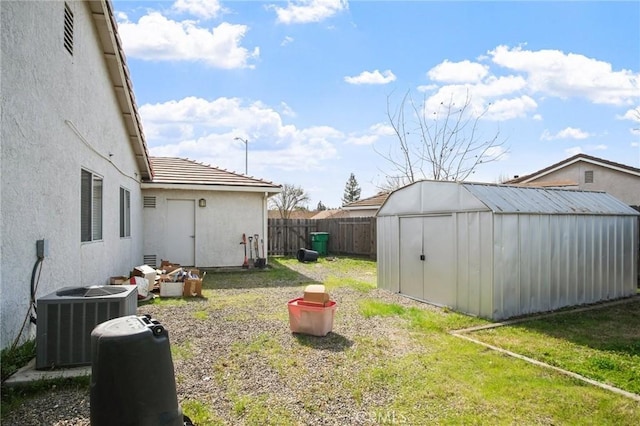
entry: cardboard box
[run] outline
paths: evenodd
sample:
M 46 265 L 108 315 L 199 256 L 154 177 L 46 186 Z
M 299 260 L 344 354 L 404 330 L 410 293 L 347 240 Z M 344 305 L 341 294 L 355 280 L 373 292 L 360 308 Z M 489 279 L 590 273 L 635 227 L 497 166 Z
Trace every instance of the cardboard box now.
M 175 264 L 165 260 L 162 260 L 160 269 L 165 271 L 167 274 L 172 272 L 175 270 L 180 268 L 180 264 Z
M 197 279 L 185 279 L 183 289 L 183 294 L 182 292 L 183 297 L 202 297 L 202 277 Z
M 157 273 L 155 269 L 147 265 L 135 266 L 131 274 L 133 276 L 137 276 L 141 277 L 146 278 L 152 287 L 155 282 Z
M 115 277 L 110 277 L 109 282 L 110 285 L 121 285 L 126 284 L 126 283 L 129 279 L 129 277 L 123 276 L 113 276 Z
M 324 307 L 326 303 L 329 302 L 330 298 L 329 294 L 326 291 L 324 285 L 308 285 L 305 289 L 304 293 L 303 302 L 308 303 L 316 304 Z
M 161 282 L 160 285 L 160 297 L 181 297 L 183 294 L 183 290 L 184 282 Z

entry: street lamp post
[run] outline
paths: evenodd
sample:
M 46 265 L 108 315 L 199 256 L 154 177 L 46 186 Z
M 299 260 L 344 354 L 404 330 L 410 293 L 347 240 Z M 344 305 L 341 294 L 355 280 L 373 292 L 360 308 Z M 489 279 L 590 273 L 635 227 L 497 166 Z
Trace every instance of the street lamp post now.
M 239 140 L 245 143 L 245 175 L 248 175 L 248 140 L 239 137 L 235 137 L 234 140 Z

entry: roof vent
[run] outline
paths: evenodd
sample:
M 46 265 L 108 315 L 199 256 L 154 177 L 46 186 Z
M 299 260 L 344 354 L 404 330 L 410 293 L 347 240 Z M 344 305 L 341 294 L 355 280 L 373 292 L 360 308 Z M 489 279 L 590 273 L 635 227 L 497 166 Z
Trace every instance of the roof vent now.
M 154 196 L 144 196 L 143 199 L 143 207 L 146 208 L 156 208 L 156 197 Z

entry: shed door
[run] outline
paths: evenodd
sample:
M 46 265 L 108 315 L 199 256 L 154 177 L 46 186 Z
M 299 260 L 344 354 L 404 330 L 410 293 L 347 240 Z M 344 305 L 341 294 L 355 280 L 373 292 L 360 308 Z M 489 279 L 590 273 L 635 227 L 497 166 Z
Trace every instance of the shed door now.
M 190 266 L 195 265 L 195 200 L 168 200 L 168 207 L 166 237 L 165 243 L 166 245 L 167 260 L 181 265 Z
M 439 305 L 456 307 L 455 259 L 453 255 L 454 241 L 452 215 L 400 218 L 400 292 L 406 295 L 420 299 Z
M 422 250 L 423 218 L 400 218 L 400 293 L 412 297 L 419 299 L 424 300 L 424 279 L 423 264 L 419 259 Z

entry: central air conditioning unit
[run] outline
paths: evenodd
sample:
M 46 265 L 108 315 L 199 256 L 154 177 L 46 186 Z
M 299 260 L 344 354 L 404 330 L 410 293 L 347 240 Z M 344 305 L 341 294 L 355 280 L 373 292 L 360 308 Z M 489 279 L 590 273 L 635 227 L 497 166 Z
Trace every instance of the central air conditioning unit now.
M 124 316 L 135 315 L 137 311 L 137 287 L 134 285 L 67 287 L 37 299 L 36 356 L 36 369 L 52 369 L 56 368 L 87 365 L 91 365 L 91 333 L 97 325 L 108 320 Z

